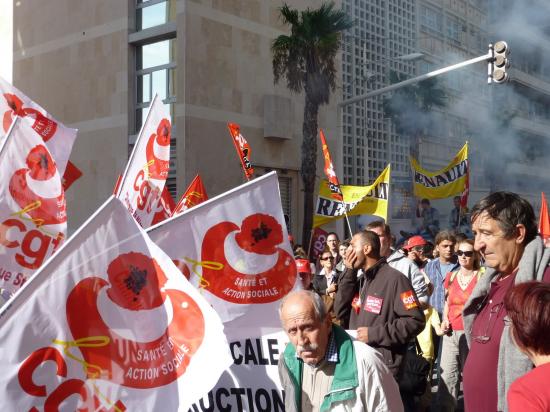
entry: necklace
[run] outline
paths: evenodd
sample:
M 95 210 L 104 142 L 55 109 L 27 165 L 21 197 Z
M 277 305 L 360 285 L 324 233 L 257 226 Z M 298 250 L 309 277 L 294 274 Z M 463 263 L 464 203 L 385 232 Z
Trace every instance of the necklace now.
M 470 283 L 475 273 L 475 271 L 471 271 L 468 275 L 466 275 L 460 270 L 458 276 L 458 280 L 459 284 L 462 289 L 466 289 Z

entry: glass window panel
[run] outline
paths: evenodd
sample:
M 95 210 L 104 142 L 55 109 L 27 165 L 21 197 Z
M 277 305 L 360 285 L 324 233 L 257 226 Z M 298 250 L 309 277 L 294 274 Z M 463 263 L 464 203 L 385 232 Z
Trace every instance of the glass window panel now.
M 137 83 L 138 91 L 137 89 L 138 97 L 138 103 L 143 103 L 151 101 L 151 74 L 146 74 L 138 77 L 138 85 Z
M 166 2 L 162 2 L 150 6 L 146 6 L 137 10 L 137 19 L 138 25 L 137 29 L 141 30 L 156 26 L 163 24 L 167 22 L 169 17 L 168 14 L 168 8 Z
M 145 45 L 138 49 L 141 51 L 138 54 L 138 69 L 145 69 L 161 65 L 167 64 L 170 62 L 171 52 L 170 54 L 171 44 L 172 40 L 165 40 L 159 42 Z
M 167 98 L 167 70 L 160 70 L 152 73 L 152 88 L 153 96 L 156 92 L 159 97 L 163 100 Z

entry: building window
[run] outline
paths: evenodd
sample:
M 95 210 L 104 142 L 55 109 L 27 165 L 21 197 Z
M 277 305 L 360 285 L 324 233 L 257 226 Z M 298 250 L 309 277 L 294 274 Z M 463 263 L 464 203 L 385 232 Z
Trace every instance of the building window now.
M 173 23 L 175 19 L 175 0 L 136 0 L 133 11 L 136 17 L 136 33 L 130 35 L 130 45 L 135 57 L 135 65 L 132 73 L 134 89 L 134 95 L 132 111 L 134 112 L 133 123 L 129 128 L 133 133 L 129 138 L 130 145 L 134 144 L 137 136 L 142 126 L 150 104 L 155 94 L 163 101 L 171 115 L 172 123 L 172 132 L 170 164 L 169 174 L 166 185 L 174 199 L 177 195 L 176 174 L 176 153 L 177 131 L 175 121 L 176 85 L 176 52 L 177 48 L 176 29 Z M 157 26 L 163 33 L 160 37 L 156 28 L 154 31 L 146 30 Z
M 278 172 L 278 177 L 280 194 L 283 213 L 288 217 L 288 231 L 291 232 L 292 224 L 292 178 L 288 176 L 281 176 Z
M 137 0 L 136 9 L 136 30 L 142 30 L 167 23 L 169 21 L 174 20 L 175 12 L 175 1 L 159 0 Z
M 175 61 L 176 47 L 176 39 L 161 40 L 163 41 L 138 46 L 136 49 L 136 117 L 135 132 L 139 132 L 151 101 L 156 92 L 168 107 L 174 121 L 174 106 L 176 99 L 176 93 L 175 89 L 176 81 L 176 65 Z
M 420 18 L 421 24 L 424 28 L 440 33 L 442 32 L 442 26 L 443 28 L 442 21 L 443 21 L 441 13 L 437 11 L 427 7 L 421 5 L 420 12 Z

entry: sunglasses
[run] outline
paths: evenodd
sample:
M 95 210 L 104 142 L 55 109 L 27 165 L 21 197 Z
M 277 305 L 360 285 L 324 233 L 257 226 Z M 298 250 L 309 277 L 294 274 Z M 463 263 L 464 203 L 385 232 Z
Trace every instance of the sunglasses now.
M 330 260 L 334 260 L 334 257 L 332 256 L 328 256 L 326 257 L 321 257 L 321 259 L 319 260 L 323 261 Z
M 466 257 L 472 257 L 474 253 L 474 251 L 466 251 L 458 250 L 456 253 L 457 256 L 461 256 L 464 255 Z

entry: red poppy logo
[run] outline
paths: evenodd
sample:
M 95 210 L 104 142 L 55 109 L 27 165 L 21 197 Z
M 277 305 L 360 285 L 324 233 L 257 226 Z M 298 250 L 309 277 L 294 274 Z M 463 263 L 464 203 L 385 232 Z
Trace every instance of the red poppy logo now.
M 51 119 L 47 118 L 43 114 L 36 110 L 31 108 L 23 108 L 23 101 L 14 94 L 4 93 L 4 97 L 10 109 L 5 112 L 3 116 L 3 126 L 4 132 L 7 132 L 13 121 L 13 117 L 16 115 L 22 117 L 26 117 L 28 116 L 34 119 L 34 123 L 32 127 L 43 139 L 46 142 L 54 135 L 57 130 L 57 123 Z
M 167 178 L 168 176 L 170 153 L 171 125 L 168 119 L 162 119 L 158 125 L 156 135 L 154 132 L 149 138 L 146 148 L 146 155 L 149 173 L 149 176 L 154 179 L 162 180 Z
M 64 194 L 61 184 L 61 180 L 55 163 L 48 151 L 44 145 L 36 145 L 28 154 L 26 160 L 27 168 L 23 168 L 16 171 L 10 180 L 9 185 L 10 194 L 17 203 L 33 220 L 38 226 L 58 224 L 66 222 L 66 206 Z
M 273 216 L 257 213 L 244 219 L 240 228 L 235 223 L 226 221 L 219 223 L 208 230 L 203 241 L 201 254 L 203 263 L 202 282 L 205 288 L 215 295 L 229 302 L 242 304 L 259 303 L 269 303 L 279 300 L 293 288 L 296 280 L 296 266 L 291 255 L 279 246 L 283 241 L 283 228 Z M 274 258 L 275 263 L 271 268 L 255 274 L 243 273 L 231 266 L 226 256 L 225 243 L 227 237 L 233 233 L 236 244 L 243 254 L 250 253 L 257 258 L 263 256 L 267 259 Z M 220 271 L 211 265 L 203 264 L 207 262 L 216 262 L 224 268 Z
M 192 298 L 182 291 L 165 288 L 167 278 L 155 259 L 136 252 L 130 252 L 117 257 L 109 265 L 107 271 L 109 281 L 96 277 L 89 277 L 79 282 L 70 293 L 67 300 L 66 309 L 67 320 L 73 337 L 76 342 L 94 339 L 105 342 L 101 345 L 81 345 L 79 348 L 84 358 L 87 376 L 91 378 L 102 378 L 121 385 L 134 388 L 154 388 L 168 384 L 184 374 L 192 358 L 202 343 L 205 332 L 205 321 L 199 306 Z M 108 303 L 143 316 L 150 310 L 160 309 L 169 298 L 174 315 L 166 314 L 166 318 L 172 320 L 160 336 L 149 341 L 142 341 L 125 337 L 120 331 L 111 329 L 104 321 L 98 308 L 98 300 L 100 293 L 105 290 Z M 136 325 L 136 330 L 151 325 Z M 131 348 L 128 352 L 119 348 Z M 135 329 L 128 332 L 135 333 Z

